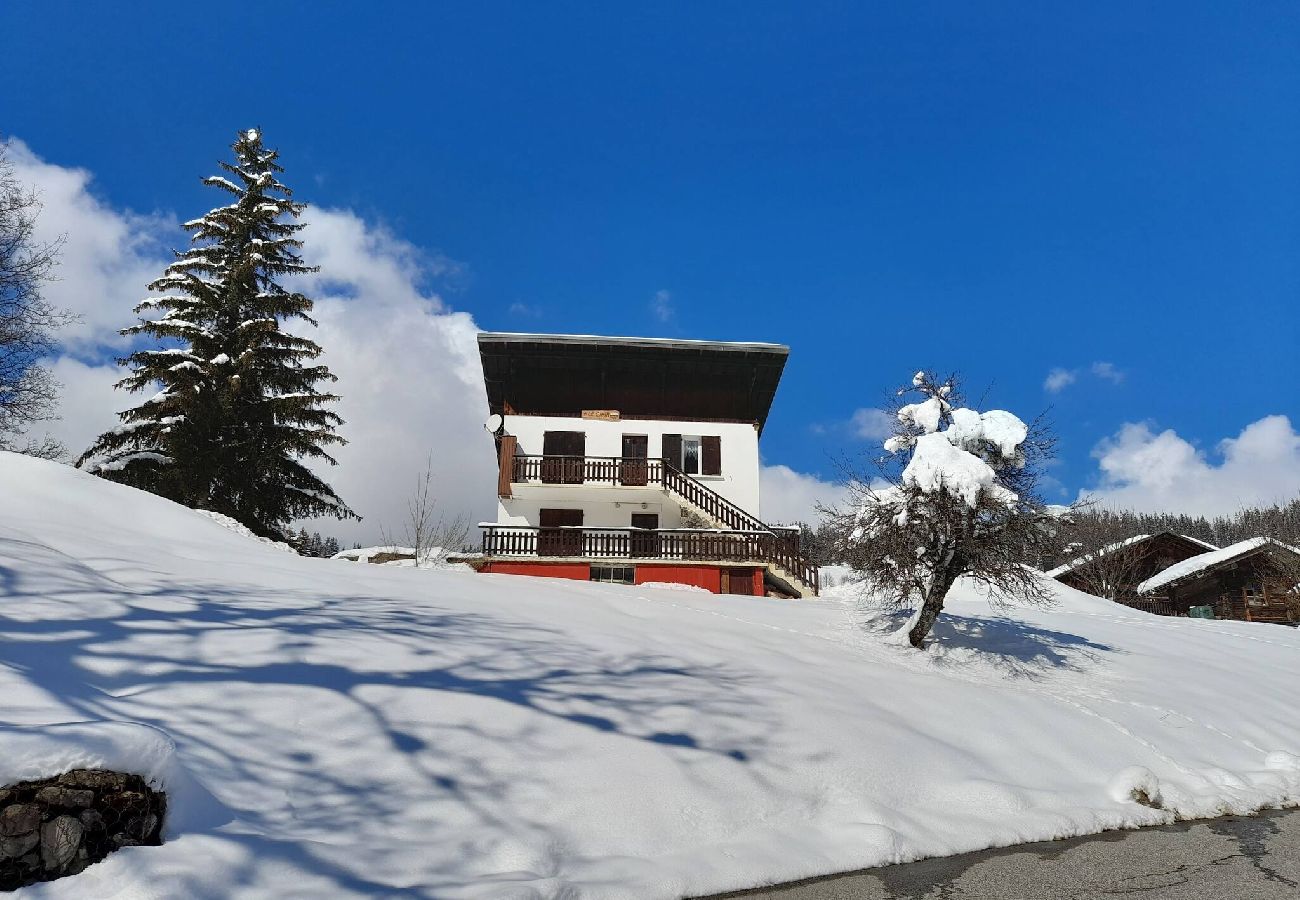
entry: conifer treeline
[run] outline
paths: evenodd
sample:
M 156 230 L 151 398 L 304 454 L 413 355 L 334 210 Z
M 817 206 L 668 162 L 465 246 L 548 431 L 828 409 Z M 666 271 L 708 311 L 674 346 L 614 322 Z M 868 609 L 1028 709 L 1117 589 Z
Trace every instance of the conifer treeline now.
M 1118 542 L 1138 535 L 1168 531 L 1202 540 L 1221 547 L 1254 537 L 1269 537 L 1300 548 L 1300 496 L 1287 503 L 1243 509 L 1233 514 L 1213 517 L 1091 509 L 1075 514 L 1081 528 L 1087 528 L 1092 535 L 1101 533 L 1101 544 Z
M 149 338 L 150 342 L 118 362 L 131 370 L 117 385 L 133 392 L 155 391 L 141 405 L 118 414 L 122 423 L 99 437 L 77 463 L 96 474 L 157 493 L 188 506 L 224 513 L 261 535 L 281 539 L 289 521 L 325 515 L 352 519 L 356 514 L 303 463 L 314 460 L 335 463 L 325 448 L 345 443 L 335 430 L 343 420 L 329 408 L 339 397 L 319 389 L 318 384 L 336 380 L 326 367 L 312 362 L 322 353 L 317 343 L 281 328 L 295 319 L 313 325 L 311 299 L 280 284 L 280 278 L 317 271 L 300 257 L 299 219 L 304 207 L 279 180 L 278 152 L 264 147 L 259 130 L 241 132 L 233 145 L 235 163 L 220 162 L 225 174 L 204 178 L 204 183 L 231 196 L 234 201 L 184 225 L 192 242 L 148 288 L 157 294 L 135 307 L 142 320 L 121 333 Z
M 1300 548 L 1300 496 L 1288 503 L 1244 509 L 1230 515 L 1212 517 L 1097 509 L 1086 509 L 1074 514 L 1075 528 L 1085 533 L 1100 546 L 1119 542 L 1138 535 L 1168 531 L 1200 539 L 1221 547 L 1254 537 L 1269 537 Z M 833 532 L 824 521 L 816 529 L 803 523 L 801 541 L 803 555 L 820 565 L 842 562 L 842 554 L 836 545 Z M 1024 561 L 1048 569 L 1073 557 L 1068 549 L 1063 558 Z M 1072 526 L 1066 525 L 1067 547 L 1078 543 L 1068 537 Z
M 305 528 L 301 528 L 293 538 L 292 544 L 299 554 L 312 557 L 329 558 L 340 552 L 341 547 L 338 541 L 332 537 L 324 537 L 318 532 L 307 532 Z

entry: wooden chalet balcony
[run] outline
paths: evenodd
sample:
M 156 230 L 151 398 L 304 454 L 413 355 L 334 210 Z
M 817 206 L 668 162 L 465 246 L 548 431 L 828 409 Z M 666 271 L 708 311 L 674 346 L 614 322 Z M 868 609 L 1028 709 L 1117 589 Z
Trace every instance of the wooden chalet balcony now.
M 483 554 L 489 557 L 523 557 L 637 560 L 670 560 L 775 564 L 817 592 L 819 585 L 817 568 L 798 554 L 797 536 L 769 531 L 740 531 L 570 526 L 548 528 L 483 524 Z
M 723 497 L 703 483 L 684 473 L 671 463 L 659 458 L 515 455 L 510 458 L 510 484 L 541 484 L 643 487 L 661 487 L 672 492 L 730 530 L 766 532 L 777 531 Z

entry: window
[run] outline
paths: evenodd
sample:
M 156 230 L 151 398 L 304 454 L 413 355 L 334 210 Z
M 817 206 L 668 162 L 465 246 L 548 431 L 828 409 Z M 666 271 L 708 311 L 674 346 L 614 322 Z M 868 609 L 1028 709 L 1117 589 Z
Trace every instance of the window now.
M 700 437 L 682 436 L 682 448 L 681 471 L 686 474 L 700 474 Z
M 662 456 L 666 464 L 676 467 L 685 474 L 712 476 L 722 475 L 720 437 L 715 435 L 707 436 L 686 436 L 675 434 L 663 434 L 662 439 Z
M 590 580 L 594 582 L 609 583 L 634 584 L 635 568 L 630 566 L 600 566 L 592 565 L 590 572 Z

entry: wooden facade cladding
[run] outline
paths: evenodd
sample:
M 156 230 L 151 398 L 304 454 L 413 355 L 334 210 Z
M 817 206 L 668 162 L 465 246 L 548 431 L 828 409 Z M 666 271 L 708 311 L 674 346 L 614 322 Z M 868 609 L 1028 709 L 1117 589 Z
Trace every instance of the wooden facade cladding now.
M 498 449 L 498 481 L 497 494 L 499 498 L 510 498 L 513 494 L 512 487 L 513 481 L 512 476 L 514 469 L 517 446 L 517 439 L 515 435 L 506 434 L 501 437 Z
M 1178 581 L 1143 598 L 1165 605 L 1171 615 L 1186 615 L 1192 607 L 1212 607 L 1216 618 L 1291 624 L 1300 622 L 1300 595 L 1296 585 L 1298 569 L 1280 565 L 1271 559 L 1267 551 L 1262 550 L 1207 568 L 1194 577 Z

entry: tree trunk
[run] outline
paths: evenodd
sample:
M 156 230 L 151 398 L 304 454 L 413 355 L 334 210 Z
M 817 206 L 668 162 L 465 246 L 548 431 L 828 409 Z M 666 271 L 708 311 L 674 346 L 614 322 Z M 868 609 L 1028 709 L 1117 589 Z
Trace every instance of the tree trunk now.
M 908 634 L 910 644 L 917 649 L 922 648 L 925 640 L 943 608 L 945 598 L 956 578 L 955 574 L 949 574 L 954 568 L 950 566 L 948 570 L 936 574 L 924 599 L 920 615 Z

